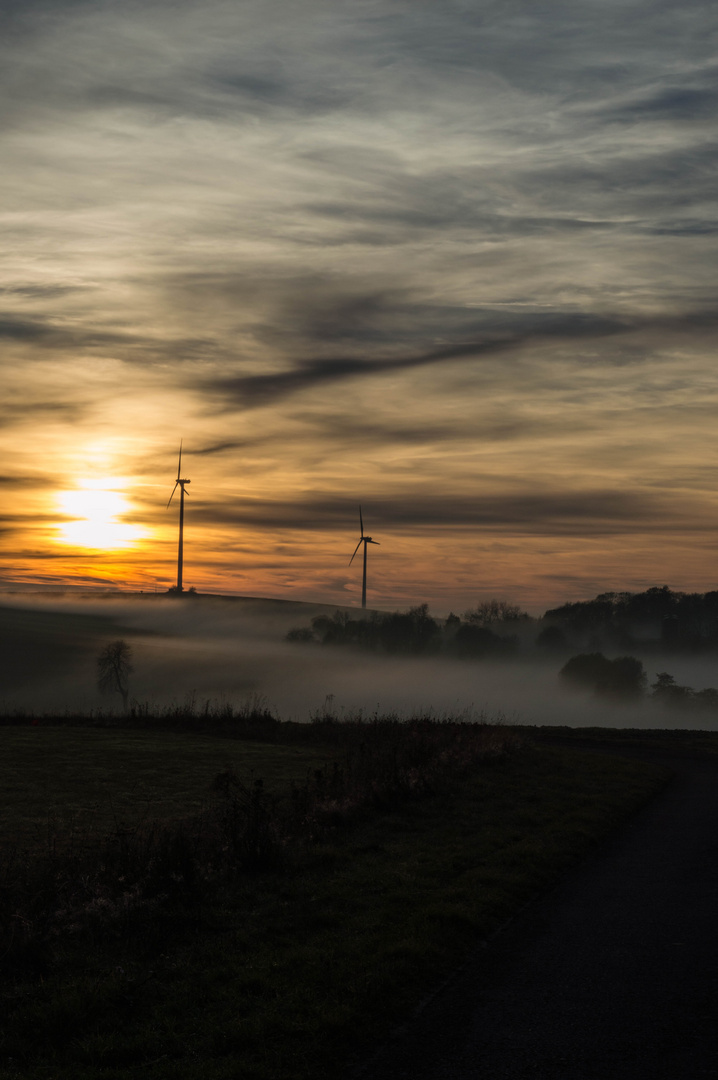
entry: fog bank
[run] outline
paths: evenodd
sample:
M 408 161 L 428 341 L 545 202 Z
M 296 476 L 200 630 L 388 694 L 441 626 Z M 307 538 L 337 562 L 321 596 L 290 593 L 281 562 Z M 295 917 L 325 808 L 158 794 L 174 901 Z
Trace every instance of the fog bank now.
M 561 685 L 557 673 L 566 658 L 536 654 L 499 661 L 466 661 L 439 657 L 397 658 L 283 640 L 289 629 L 307 625 L 315 613 L 335 611 L 334 607 L 248 598 L 123 596 L 3 594 L 0 598 L 0 630 L 3 639 L 1 709 L 53 712 L 120 708 L 120 698 L 102 697 L 96 689 L 96 656 L 105 643 L 122 637 L 132 645 L 134 669 L 130 679 L 130 699 L 159 708 L 190 699 L 240 705 L 258 694 L 281 719 L 307 721 L 327 706 L 336 715 L 384 713 L 431 713 L 438 717 L 480 716 L 525 724 L 718 729 L 718 715 L 692 712 L 684 715 L 648 700 L 626 705 L 603 702 L 587 693 L 570 692 Z M 713 657 L 635 655 L 642 660 L 651 683 L 657 671 L 668 670 L 678 682 L 698 688 L 718 685 L 718 669 Z

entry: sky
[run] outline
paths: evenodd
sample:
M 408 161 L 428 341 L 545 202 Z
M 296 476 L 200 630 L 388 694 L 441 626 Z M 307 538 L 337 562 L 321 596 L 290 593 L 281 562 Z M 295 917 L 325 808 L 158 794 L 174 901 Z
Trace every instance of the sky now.
M 716 253 L 718 10 L 707 2 L 515 0 L 241 0 L 4 1 L 0 7 L 1 189 L 0 296 L 0 587 L 167 589 L 176 576 L 177 498 L 168 509 L 182 439 L 186 499 L 184 584 L 205 591 L 359 605 L 361 562 L 348 563 L 359 536 L 359 505 L 370 536 L 368 604 L 389 609 L 428 601 L 434 613 L 463 610 L 490 596 L 516 601 L 533 613 L 609 590 L 660 586 L 701 591 L 716 588 L 718 425 Z

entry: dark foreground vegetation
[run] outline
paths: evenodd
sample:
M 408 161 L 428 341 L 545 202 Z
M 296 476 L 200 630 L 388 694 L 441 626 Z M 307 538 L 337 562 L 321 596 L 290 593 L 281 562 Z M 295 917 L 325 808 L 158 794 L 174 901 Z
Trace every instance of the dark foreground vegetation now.
M 0 727 L 0 776 L 6 804 L 0 889 L 4 1029 L 0 1043 L 0 1076 L 62 1080 L 153 1078 L 334 1078 L 367 1049 L 472 947 L 655 790 L 665 773 L 643 763 L 542 744 L 533 733 L 499 725 L 385 717 L 338 721 L 326 712 L 307 725 L 282 723 L 257 706 L 231 718 L 226 710 L 189 709 L 182 715 L 76 718 L 29 717 Z

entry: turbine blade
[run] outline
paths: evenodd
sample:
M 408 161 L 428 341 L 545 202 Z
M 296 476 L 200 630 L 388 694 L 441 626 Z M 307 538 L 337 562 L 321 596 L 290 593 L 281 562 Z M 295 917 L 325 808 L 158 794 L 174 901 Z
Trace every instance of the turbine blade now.
M 372 540 L 374 539 L 369 538 L 368 537 L 367 542 L 380 546 L 379 542 Z
M 364 537 L 363 522 L 361 506 L 359 507 L 360 521 L 360 529 L 362 539 Z
M 182 441 L 181 439 L 179 454 L 177 479 L 179 480 L 181 475 L 181 467 L 182 445 Z
M 167 508 L 169 508 L 171 502 L 178 485 L 178 483 L 176 483 L 174 487 L 171 495 L 169 500 L 168 501 Z
M 356 554 L 363 541 L 364 540 L 360 539 L 349 562 L 350 566 Z

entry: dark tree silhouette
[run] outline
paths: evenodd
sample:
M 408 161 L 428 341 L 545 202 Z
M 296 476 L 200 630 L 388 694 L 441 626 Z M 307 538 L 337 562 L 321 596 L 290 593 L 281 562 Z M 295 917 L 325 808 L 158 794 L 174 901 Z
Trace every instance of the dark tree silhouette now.
M 529 615 L 518 606 L 502 600 L 493 599 L 479 603 L 474 609 L 464 612 L 464 619 L 469 623 L 481 626 L 489 626 L 496 623 L 524 621 L 530 619 Z
M 421 654 L 436 652 L 441 648 L 441 627 L 429 614 L 427 604 L 422 604 L 405 612 L 383 613 L 373 611 L 369 618 L 353 618 L 345 611 L 336 611 L 333 616 L 320 615 L 311 620 L 311 630 L 300 628 L 290 630 L 286 639 L 295 642 L 319 641 L 322 645 L 351 645 L 375 652 Z
M 643 694 L 646 682 L 645 673 L 642 662 L 633 657 L 627 656 L 609 660 L 601 653 L 579 654 L 568 661 L 558 674 L 566 683 L 592 690 L 599 695 L 616 698 L 632 698 L 639 697 Z
M 656 681 L 651 685 L 652 697 L 669 706 L 682 708 L 703 709 L 718 710 L 718 690 L 710 687 L 697 691 L 690 687 L 677 684 L 673 676 L 666 672 L 657 672 Z
M 568 641 L 565 633 L 559 626 L 549 625 L 540 631 L 536 639 L 536 645 L 540 648 L 549 651 L 558 651 L 565 650 L 568 646 Z
M 614 592 L 601 594 L 593 600 L 567 604 L 546 612 L 543 620 L 548 624 L 558 626 L 566 635 L 572 647 L 621 649 L 638 647 L 675 652 L 692 652 L 714 648 L 718 643 L 718 592 L 692 593 L 673 592 L 666 586 L 648 588 L 644 593 Z
M 110 693 L 117 692 L 122 696 L 124 710 L 127 710 L 129 693 L 128 688 L 129 676 L 133 670 L 131 662 L 132 651 L 130 646 L 125 640 L 118 640 L 110 643 L 102 649 L 97 658 L 98 676 L 98 688 L 103 693 Z
M 500 636 L 486 626 L 469 623 L 464 623 L 459 626 L 450 642 L 451 651 L 464 659 L 479 659 L 484 657 L 508 655 L 516 651 L 518 644 L 518 638 L 511 636 Z

